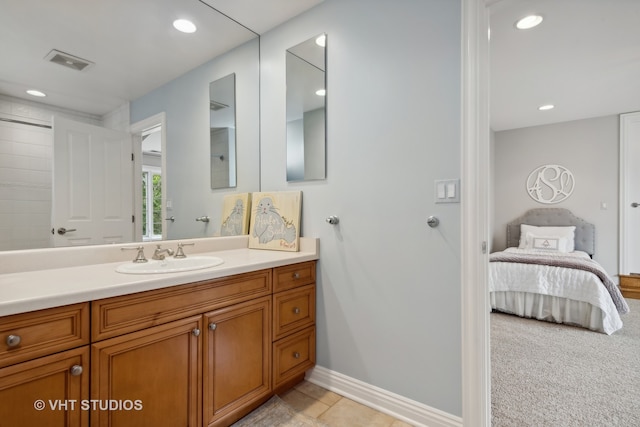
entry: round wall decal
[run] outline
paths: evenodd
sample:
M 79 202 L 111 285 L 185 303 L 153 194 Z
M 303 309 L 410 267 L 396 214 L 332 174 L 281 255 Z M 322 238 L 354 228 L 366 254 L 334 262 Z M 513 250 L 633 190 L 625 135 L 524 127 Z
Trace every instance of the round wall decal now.
M 529 196 L 540 203 L 547 204 L 553 204 L 562 202 L 570 196 L 574 190 L 575 182 L 573 175 L 568 169 L 560 165 L 543 165 L 533 170 L 527 178 L 526 186 Z

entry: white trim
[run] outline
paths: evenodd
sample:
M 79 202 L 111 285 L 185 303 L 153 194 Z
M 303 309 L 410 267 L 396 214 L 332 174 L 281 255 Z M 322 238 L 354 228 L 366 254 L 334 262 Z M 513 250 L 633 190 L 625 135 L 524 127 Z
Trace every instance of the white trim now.
M 404 397 L 320 366 L 316 366 L 307 373 L 306 380 L 331 391 L 401 420 L 416 426 L 443 427 L 461 427 L 463 422 L 461 418 Z
M 462 377 L 462 413 L 465 426 L 483 427 L 491 425 L 489 307 L 487 282 L 488 260 L 482 249 L 488 247 L 489 231 L 489 93 L 489 80 L 488 13 L 484 0 L 462 0 L 462 93 L 461 196 L 461 224 L 462 246 L 461 255 Z

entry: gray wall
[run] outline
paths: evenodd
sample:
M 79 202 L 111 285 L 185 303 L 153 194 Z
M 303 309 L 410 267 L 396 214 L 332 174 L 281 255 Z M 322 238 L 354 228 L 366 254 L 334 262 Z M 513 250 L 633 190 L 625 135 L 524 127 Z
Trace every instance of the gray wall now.
M 206 63 L 131 103 L 131 122 L 133 123 L 162 112 L 166 113 L 167 150 L 165 154 L 167 167 L 162 180 L 166 183 L 167 199 L 172 201 L 173 209 L 167 213 L 176 217 L 175 223 L 167 222 L 167 235 L 168 239 L 212 236 L 219 234 L 223 198 L 225 194 L 236 192 L 251 192 L 259 190 L 260 175 L 259 166 L 259 65 L 258 61 L 259 43 L 257 38 L 237 48 Z M 220 190 L 211 190 L 210 161 L 210 134 L 209 83 L 232 73 L 236 73 L 236 125 L 238 174 L 236 188 Z M 196 222 L 194 218 L 207 215 L 212 219 L 209 224 Z
M 319 365 L 460 417 L 461 413 L 460 204 L 434 204 L 434 179 L 460 178 L 461 6 L 457 0 L 326 0 L 321 5 L 261 36 L 261 175 L 263 191 L 303 190 L 302 235 L 321 238 L 318 274 L 317 354 Z M 327 140 L 327 180 L 299 183 L 286 183 L 285 50 L 322 32 L 327 32 Z M 430 229 L 425 222 L 431 214 L 441 217 L 440 228 Z M 335 214 L 341 219 L 338 226 L 328 225 L 324 218 Z
M 495 133 L 494 160 L 494 229 L 492 251 L 501 250 L 506 246 L 506 224 L 529 209 L 544 207 L 562 207 L 570 210 L 576 215 L 596 225 L 596 247 L 594 259 L 601 263 L 610 275 L 618 274 L 618 230 L 619 194 L 618 190 L 619 162 L 619 126 L 618 115 L 582 120 L 497 132 Z M 566 167 L 573 173 L 575 180 L 575 191 L 566 201 L 552 205 L 540 204 L 528 196 L 525 186 L 528 175 L 535 168 L 545 164 L 559 164 Z M 607 208 L 603 209 L 600 203 L 605 203 Z

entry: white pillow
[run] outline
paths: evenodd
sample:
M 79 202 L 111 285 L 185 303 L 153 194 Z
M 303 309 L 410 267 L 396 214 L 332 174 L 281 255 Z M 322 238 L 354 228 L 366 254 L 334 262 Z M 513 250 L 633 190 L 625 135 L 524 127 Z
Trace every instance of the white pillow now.
M 534 249 L 534 242 L 540 243 L 540 241 L 534 239 L 559 239 L 557 243 L 558 251 L 563 252 L 573 252 L 575 248 L 575 226 L 558 227 L 552 226 L 540 226 L 542 227 L 521 224 L 521 234 L 519 248 L 524 249 Z M 559 240 L 564 238 L 564 241 Z

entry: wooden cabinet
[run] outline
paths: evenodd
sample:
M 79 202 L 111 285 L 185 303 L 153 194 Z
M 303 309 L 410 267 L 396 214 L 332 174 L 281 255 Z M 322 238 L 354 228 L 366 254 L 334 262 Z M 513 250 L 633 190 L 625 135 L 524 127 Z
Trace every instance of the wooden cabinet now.
M 89 399 L 89 345 L 24 362 L 0 369 L 0 425 L 5 426 L 88 427 L 89 423 L 89 413 L 81 409 L 81 401 Z
M 274 269 L 274 278 L 273 341 L 272 345 L 273 365 L 272 371 L 274 392 L 278 393 L 303 380 L 306 371 L 315 365 L 316 344 L 315 337 L 315 262 L 307 262 Z
M 313 261 L 100 300 L 0 318 L 0 331 L 3 341 L 0 345 L 0 425 L 37 425 L 57 427 L 95 426 L 100 427 L 157 426 L 228 427 L 273 395 L 290 387 L 304 378 L 305 372 L 315 364 L 315 261 Z M 41 398 L 47 406 L 43 411 L 34 410 L 34 402 Z M 60 402 L 68 406 L 50 408 Z
M 154 426 L 200 426 L 200 417 L 201 341 L 200 337 L 202 328 L 201 316 L 195 316 L 92 344 L 92 399 L 97 400 L 105 405 L 92 408 L 92 426 L 132 427 L 145 425 Z M 107 407 L 106 402 L 118 402 L 112 407 Z
M 205 425 L 214 426 L 224 426 L 232 423 L 247 413 L 271 395 L 271 341 L 270 337 L 271 319 L 271 296 L 258 299 L 205 314 L 207 332 L 205 336 L 204 391 Z
M 640 299 L 640 275 L 620 275 L 620 290 L 624 297 L 629 298 Z

